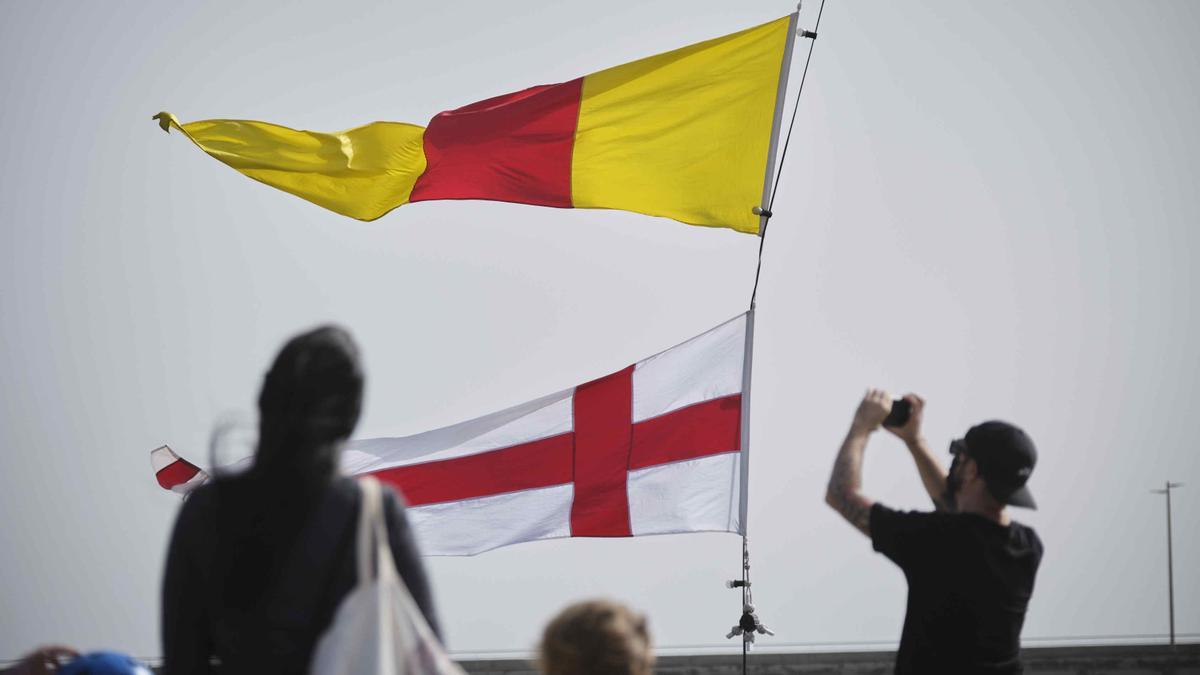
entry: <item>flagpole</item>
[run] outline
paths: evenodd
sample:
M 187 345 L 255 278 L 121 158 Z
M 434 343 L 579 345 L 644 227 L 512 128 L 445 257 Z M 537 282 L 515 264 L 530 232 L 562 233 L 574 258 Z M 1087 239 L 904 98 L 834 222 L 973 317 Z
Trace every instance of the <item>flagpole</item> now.
M 781 63 L 770 142 L 760 205 L 754 212 L 760 217 L 759 236 L 764 234 L 770 216 L 770 203 L 773 198 L 773 189 L 772 180 L 775 174 L 776 159 L 786 97 L 787 86 L 790 73 L 798 19 L 799 7 L 796 12 L 790 14 L 786 41 Z
M 775 162 L 781 128 L 783 112 L 801 4 L 797 4 L 797 11 L 789 16 L 787 39 L 781 64 L 771 136 L 760 204 L 751 210 L 760 217 L 759 232 L 760 241 L 754 282 L 747 315 L 743 369 L 741 422 L 740 501 L 739 507 L 743 565 L 741 586 L 742 592 L 743 619 L 750 617 L 756 629 L 760 626 L 756 613 L 752 611 L 752 602 L 748 540 L 748 501 L 750 400 L 755 311 L 767 226 L 773 214 L 773 208 L 797 113 L 825 3 L 821 1 L 813 31 L 803 30 L 798 34 L 810 40 L 808 52 L 786 137 L 779 156 L 778 171 Z M 747 675 L 749 646 L 754 630 L 742 635 L 742 675 Z M 762 632 L 771 633 L 763 627 Z
M 752 307 L 746 314 L 746 327 L 744 352 L 742 369 L 740 449 L 739 529 L 744 541 L 748 535 L 748 491 L 751 394 L 754 334 L 755 311 Z
M 744 613 L 750 602 L 749 556 L 748 545 L 748 493 L 751 390 L 753 355 L 755 310 L 752 304 L 746 315 L 746 326 L 742 375 L 741 419 L 740 440 L 740 460 L 739 521 L 742 537 L 742 607 Z M 746 673 L 749 641 L 743 635 L 742 646 L 742 673 Z

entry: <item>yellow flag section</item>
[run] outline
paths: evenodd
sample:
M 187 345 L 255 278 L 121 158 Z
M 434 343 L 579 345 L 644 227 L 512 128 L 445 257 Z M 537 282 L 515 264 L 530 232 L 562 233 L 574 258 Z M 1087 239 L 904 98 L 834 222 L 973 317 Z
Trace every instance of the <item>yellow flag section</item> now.
M 619 209 L 667 217 L 690 224 L 729 227 L 742 232 L 758 233 L 760 218 L 751 211 L 756 206 L 766 207 L 768 185 L 773 169 L 773 143 L 779 123 L 795 20 L 790 16 L 750 29 L 603 71 L 584 77 L 572 172 L 573 206 Z
M 373 220 L 408 201 L 414 184 L 426 168 L 422 145 L 423 127 L 404 123 L 378 122 L 337 133 L 300 131 L 269 123 L 243 120 L 210 120 L 181 124 L 168 112 L 154 116 L 163 128 L 175 127 L 212 157 L 254 179 L 344 215 L 363 220 Z
M 558 84 L 536 86 L 437 114 L 425 128 L 396 122 L 377 122 L 338 133 L 302 131 L 268 123 L 242 120 L 210 120 L 181 124 L 167 112 L 156 116 L 164 130 L 176 127 L 209 155 L 250 177 L 344 215 L 370 221 L 405 203 L 449 199 L 480 199 L 547 206 L 618 209 L 670 218 L 686 223 L 759 233 L 761 220 L 753 209 L 766 206 L 794 33 L 795 14 L 743 31 Z

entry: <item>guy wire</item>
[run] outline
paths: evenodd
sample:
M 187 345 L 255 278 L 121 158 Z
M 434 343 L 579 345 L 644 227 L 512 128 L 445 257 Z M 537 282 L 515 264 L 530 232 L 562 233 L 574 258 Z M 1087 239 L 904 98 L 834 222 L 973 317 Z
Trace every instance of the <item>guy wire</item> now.
M 809 67 L 824 6 L 826 0 L 821 0 L 816 21 L 810 39 L 809 48 L 797 93 L 790 122 L 785 140 L 767 208 L 768 215 L 764 220 L 760 240 L 754 284 L 750 304 L 751 309 L 755 308 L 756 296 L 761 270 L 763 251 L 768 224 L 773 214 L 773 208 L 794 126 L 801 96 Z

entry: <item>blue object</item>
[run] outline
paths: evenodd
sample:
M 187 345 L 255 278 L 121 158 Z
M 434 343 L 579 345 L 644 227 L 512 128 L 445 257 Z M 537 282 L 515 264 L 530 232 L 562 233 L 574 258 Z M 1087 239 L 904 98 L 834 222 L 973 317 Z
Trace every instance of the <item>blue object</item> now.
M 151 675 L 150 669 L 144 664 L 128 655 L 109 651 L 100 651 L 83 655 L 73 660 L 58 670 L 59 675 Z

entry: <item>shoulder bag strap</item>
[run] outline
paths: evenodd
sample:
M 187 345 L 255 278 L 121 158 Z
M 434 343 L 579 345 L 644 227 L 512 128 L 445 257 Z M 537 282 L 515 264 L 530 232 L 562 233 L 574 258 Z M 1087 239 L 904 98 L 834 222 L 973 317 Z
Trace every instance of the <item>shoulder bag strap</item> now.
M 385 566 L 380 547 L 386 552 L 390 563 L 390 550 L 387 543 L 386 530 L 380 537 L 379 522 L 383 520 L 381 490 L 378 481 L 372 477 L 366 476 L 357 481 L 362 494 L 356 537 L 356 562 L 357 568 L 356 585 L 361 586 L 369 583 L 375 579 L 377 574 L 384 573 Z

